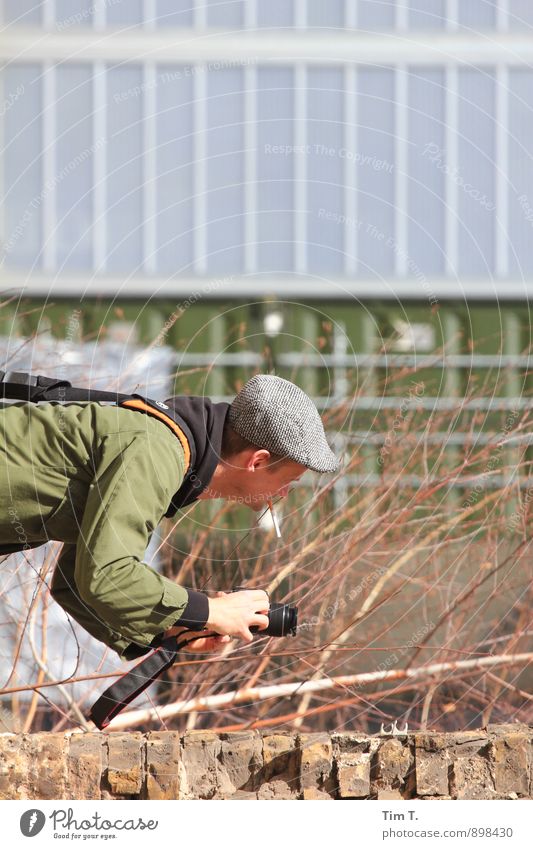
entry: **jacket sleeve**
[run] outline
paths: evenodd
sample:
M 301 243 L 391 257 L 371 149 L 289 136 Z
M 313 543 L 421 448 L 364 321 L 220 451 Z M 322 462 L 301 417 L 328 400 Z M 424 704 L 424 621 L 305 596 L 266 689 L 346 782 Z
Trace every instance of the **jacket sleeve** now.
M 137 656 L 127 652 L 131 645 L 149 648 L 153 639 L 175 624 L 185 624 L 189 627 L 203 628 L 208 616 L 208 599 L 204 594 L 189 591 L 158 574 L 142 561 L 151 534 L 165 513 L 171 498 L 183 479 L 184 464 L 183 453 L 166 443 L 155 447 L 146 435 L 136 432 L 126 446 L 118 445 L 119 435 L 111 435 L 106 442 L 94 480 L 91 484 L 79 530 L 74 563 L 74 582 L 77 592 L 68 600 L 77 607 L 72 615 L 86 627 L 88 610 L 92 611 L 95 619 L 87 630 L 127 658 Z
M 58 604 L 92 636 L 112 648 L 120 655 L 128 658 L 128 647 L 132 644 L 118 633 L 110 629 L 80 597 L 74 579 L 76 544 L 64 544 L 55 569 L 50 587 L 51 595 Z

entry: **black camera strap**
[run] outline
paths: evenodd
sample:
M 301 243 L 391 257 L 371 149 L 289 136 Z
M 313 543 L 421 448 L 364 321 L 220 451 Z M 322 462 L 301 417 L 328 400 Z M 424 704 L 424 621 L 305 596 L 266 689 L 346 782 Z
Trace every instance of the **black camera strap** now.
M 100 730 L 104 729 L 119 713 L 175 663 L 179 651 L 187 644 L 201 638 L 197 635 L 180 641 L 175 638 L 169 638 L 162 641 L 161 645 L 134 667 L 126 672 L 119 678 L 99 697 L 90 710 L 88 717 Z M 206 632 L 204 636 L 202 632 L 202 637 L 218 636 L 213 632 Z

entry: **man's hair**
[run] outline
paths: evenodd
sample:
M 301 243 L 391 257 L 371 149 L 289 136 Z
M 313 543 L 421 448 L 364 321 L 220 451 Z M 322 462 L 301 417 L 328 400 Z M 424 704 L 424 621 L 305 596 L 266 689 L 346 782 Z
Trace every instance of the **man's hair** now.
M 227 461 L 244 450 L 260 450 L 261 446 L 256 445 L 239 434 L 226 421 L 224 425 L 221 448 L 221 460 Z M 270 452 L 270 458 L 268 462 L 269 467 L 281 462 L 287 458 Z

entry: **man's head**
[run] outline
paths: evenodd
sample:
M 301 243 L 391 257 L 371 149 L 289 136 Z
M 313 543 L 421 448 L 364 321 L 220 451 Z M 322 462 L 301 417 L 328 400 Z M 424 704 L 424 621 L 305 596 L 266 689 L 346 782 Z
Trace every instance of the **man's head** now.
M 298 479 L 308 469 L 320 472 L 334 472 L 339 464 L 327 443 L 322 422 L 314 403 L 302 390 L 293 383 L 272 375 L 257 375 L 246 383 L 232 403 L 225 423 L 220 462 L 211 483 L 203 498 L 223 497 L 242 501 L 256 510 L 262 509 L 268 500 L 276 495 L 286 495 L 290 483 Z

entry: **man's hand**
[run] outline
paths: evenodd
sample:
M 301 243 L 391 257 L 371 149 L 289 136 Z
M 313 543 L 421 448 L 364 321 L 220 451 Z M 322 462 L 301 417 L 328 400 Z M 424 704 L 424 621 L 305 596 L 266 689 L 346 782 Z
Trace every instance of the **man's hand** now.
M 233 593 L 218 592 L 216 597 L 209 598 L 209 615 L 206 625 L 206 629 L 215 631 L 220 634 L 238 637 L 247 642 L 253 642 L 253 635 L 250 630 L 250 626 L 258 626 L 261 630 L 268 627 L 269 598 L 265 590 L 243 590 Z
M 232 638 L 228 635 L 219 635 L 205 636 L 206 631 L 192 631 L 184 627 L 175 626 L 165 631 L 163 635 L 165 639 L 171 637 L 193 639 L 196 634 L 198 638 L 183 648 L 184 651 L 203 652 L 214 652 L 223 648 L 225 644 L 229 643 Z
M 204 632 L 197 632 L 187 631 L 187 638 L 192 639 L 196 633 L 198 635 L 198 639 L 184 647 L 183 651 L 204 652 L 215 652 L 221 650 L 225 644 L 231 642 L 231 637 L 228 635 L 219 635 L 207 637 L 201 635 Z

